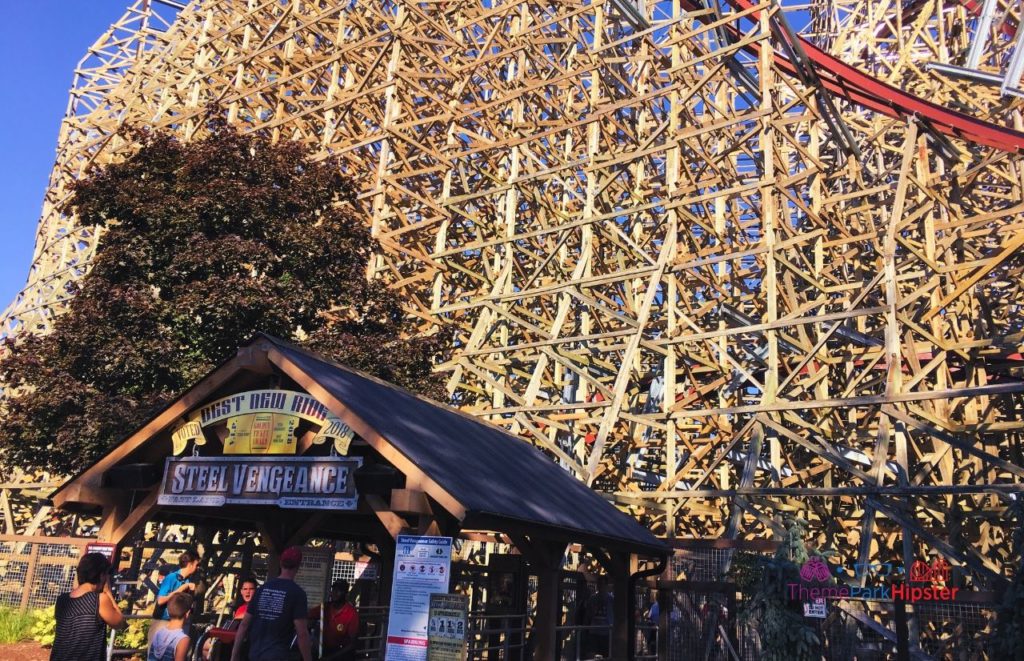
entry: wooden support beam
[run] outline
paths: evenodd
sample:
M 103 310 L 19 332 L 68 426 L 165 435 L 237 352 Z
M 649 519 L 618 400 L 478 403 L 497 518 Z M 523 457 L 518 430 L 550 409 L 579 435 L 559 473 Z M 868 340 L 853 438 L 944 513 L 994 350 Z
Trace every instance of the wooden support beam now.
M 565 552 L 566 544 L 539 540 L 532 540 L 523 536 L 512 536 L 516 546 L 527 558 L 538 579 L 535 620 L 533 634 L 534 658 L 540 661 L 556 661 L 558 657 L 558 640 L 556 628 L 561 621 L 561 605 L 560 601 L 562 560 Z

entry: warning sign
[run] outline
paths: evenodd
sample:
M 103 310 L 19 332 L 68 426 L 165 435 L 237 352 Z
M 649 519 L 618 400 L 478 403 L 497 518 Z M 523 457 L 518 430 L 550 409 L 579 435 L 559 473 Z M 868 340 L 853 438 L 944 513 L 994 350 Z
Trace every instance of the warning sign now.
M 804 616 L 809 617 L 822 619 L 827 617 L 827 613 L 826 602 L 824 598 L 817 598 L 812 601 L 803 603 Z

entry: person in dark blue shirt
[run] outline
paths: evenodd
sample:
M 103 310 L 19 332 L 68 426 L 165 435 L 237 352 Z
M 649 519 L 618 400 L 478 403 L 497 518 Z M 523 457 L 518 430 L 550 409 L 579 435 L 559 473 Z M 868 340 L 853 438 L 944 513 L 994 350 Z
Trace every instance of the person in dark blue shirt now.
M 307 625 L 308 619 L 307 597 L 304 590 L 293 581 L 303 560 L 300 547 L 290 547 L 281 554 L 280 561 L 281 572 L 277 578 L 271 579 L 258 589 L 250 604 L 239 628 L 235 645 L 232 650 L 231 661 L 242 661 L 242 644 L 248 637 L 249 647 L 248 657 L 250 661 L 287 661 L 296 657 L 290 646 L 295 638 L 302 661 L 312 661 L 311 644 Z

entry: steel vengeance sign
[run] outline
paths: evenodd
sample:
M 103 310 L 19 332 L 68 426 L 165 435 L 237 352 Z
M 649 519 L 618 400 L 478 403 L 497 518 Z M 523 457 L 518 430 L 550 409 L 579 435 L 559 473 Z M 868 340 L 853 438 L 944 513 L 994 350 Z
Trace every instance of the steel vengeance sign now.
M 357 506 L 358 495 L 355 490 L 353 472 L 362 465 L 362 458 L 332 457 L 168 457 L 158 501 L 160 505 L 217 506 L 228 504 L 252 504 L 275 505 L 284 508 L 327 509 L 354 510 Z

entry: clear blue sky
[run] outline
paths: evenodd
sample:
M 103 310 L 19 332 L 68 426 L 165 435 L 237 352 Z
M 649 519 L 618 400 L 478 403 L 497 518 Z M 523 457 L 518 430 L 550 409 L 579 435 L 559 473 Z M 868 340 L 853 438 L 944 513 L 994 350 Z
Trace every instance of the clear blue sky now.
M 43 195 L 54 160 L 59 124 L 64 113 L 75 66 L 92 43 L 123 14 L 131 0 L 7 0 L 4 4 L 4 21 L 0 23 L 0 59 L 7 73 L 7 81 L 0 90 L 0 263 L 0 310 L 6 307 L 25 283 L 32 254 L 36 226 L 41 210 Z

